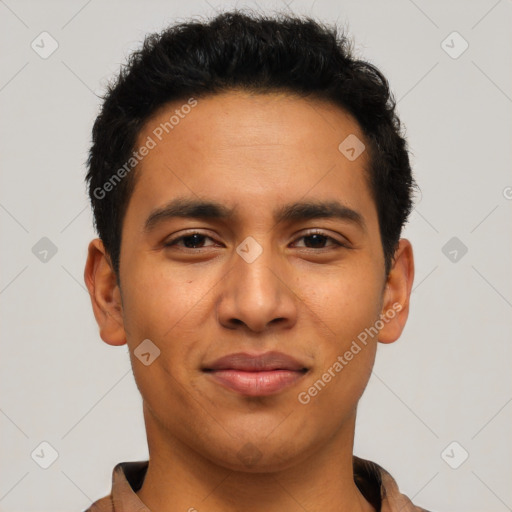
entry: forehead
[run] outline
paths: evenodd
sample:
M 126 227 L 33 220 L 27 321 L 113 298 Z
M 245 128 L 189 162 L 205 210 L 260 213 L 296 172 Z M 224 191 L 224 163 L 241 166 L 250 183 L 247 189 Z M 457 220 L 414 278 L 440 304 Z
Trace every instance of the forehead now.
M 137 147 L 147 145 L 152 148 L 136 167 L 136 185 L 131 199 L 139 208 L 147 204 L 149 209 L 168 201 L 171 196 L 195 195 L 232 203 L 260 201 L 279 202 L 313 194 L 329 200 L 336 194 L 343 195 L 344 203 L 370 200 L 367 180 L 368 151 L 364 151 L 364 136 L 357 122 L 341 108 L 329 102 L 303 98 L 285 93 L 249 94 L 237 90 L 211 96 L 175 101 L 162 106 L 144 125 L 138 136 Z M 344 152 L 347 140 L 361 154 L 355 158 L 348 158 L 354 154 Z
M 250 93 L 236 90 L 199 98 L 186 98 L 168 103 L 159 108 L 146 122 L 139 134 L 139 142 L 143 142 L 147 136 L 151 136 L 160 147 L 173 142 L 177 144 L 185 142 L 188 147 L 199 151 L 209 148 L 218 152 L 239 147 L 249 147 L 259 145 L 275 146 L 296 145 L 300 142 L 302 153 L 311 150 L 316 152 L 321 148 L 327 149 L 331 154 L 338 149 L 340 139 L 352 134 L 363 140 L 364 136 L 357 121 L 343 109 L 331 102 L 314 98 L 306 99 L 291 93 L 280 92 L 262 93 Z

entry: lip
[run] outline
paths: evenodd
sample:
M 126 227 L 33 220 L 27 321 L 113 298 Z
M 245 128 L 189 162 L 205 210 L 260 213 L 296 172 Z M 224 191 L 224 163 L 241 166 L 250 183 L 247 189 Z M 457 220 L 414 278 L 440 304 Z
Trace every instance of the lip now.
M 307 373 L 307 367 L 292 357 L 280 352 L 273 351 L 260 354 L 235 353 L 223 357 L 204 367 L 203 371 L 219 384 L 226 388 L 247 396 L 266 396 L 278 393 L 293 385 Z

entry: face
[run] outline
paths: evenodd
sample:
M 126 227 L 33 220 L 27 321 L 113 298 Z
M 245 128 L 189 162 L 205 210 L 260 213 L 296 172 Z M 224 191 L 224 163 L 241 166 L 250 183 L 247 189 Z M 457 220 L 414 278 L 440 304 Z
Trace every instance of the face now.
M 368 151 L 354 159 L 351 151 L 340 151 L 339 146 L 349 136 L 364 143 L 364 137 L 356 121 L 332 104 L 279 94 L 252 95 L 230 92 L 202 99 L 192 109 L 181 108 L 187 102 L 166 105 L 149 120 L 139 135 L 138 148 L 151 138 L 156 144 L 136 167 L 137 181 L 123 222 L 119 288 L 98 239 L 90 244 L 86 276 L 103 340 L 114 345 L 128 343 L 135 378 L 144 401 L 147 426 L 173 442 L 183 443 L 216 464 L 236 470 L 257 471 L 284 468 L 309 456 L 326 442 L 353 428 L 356 406 L 370 375 L 378 340 L 388 342 L 397 338 L 405 321 L 412 277 L 412 258 L 408 244 L 402 240 L 391 275 L 386 276 L 377 213 L 367 182 Z M 167 135 L 161 128 L 177 110 L 182 113 Z

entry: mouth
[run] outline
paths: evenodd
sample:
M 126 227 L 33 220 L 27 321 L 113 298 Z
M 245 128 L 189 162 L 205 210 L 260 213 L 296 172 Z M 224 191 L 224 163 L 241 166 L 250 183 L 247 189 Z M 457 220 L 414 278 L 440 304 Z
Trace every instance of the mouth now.
M 226 388 L 246 396 L 266 396 L 278 393 L 292 386 L 302 379 L 309 370 L 306 366 L 290 356 L 279 352 L 267 352 L 262 354 L 253 355 L 245 353 L 238 353 L 225 356 L 204 367 L 202 371 L 210 377 L 216 383 Z

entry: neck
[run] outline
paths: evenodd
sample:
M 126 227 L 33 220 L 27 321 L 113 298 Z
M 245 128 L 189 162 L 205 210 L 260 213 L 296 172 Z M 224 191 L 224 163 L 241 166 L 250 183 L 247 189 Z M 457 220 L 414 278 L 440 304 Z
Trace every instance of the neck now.
M 213 462 L 170 435 L 154 418 L 145 406 L 144 411 L 150 456 L 148 469 L 142 487 L 136 494 L 150 510 L 162 512 L 233 512 L 241 510 L 248 512 L 281 512 L 328 511 L 374 512 L 373 508 L 364 498 L 355 484 L 353 476 L 352 455 L 355 421 L 355 413 L 332 439 L 313 450 L 313 454 L 283 469 L 272 471 L 254 469 L 250 471 L 235 471 Z

